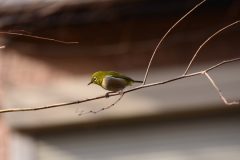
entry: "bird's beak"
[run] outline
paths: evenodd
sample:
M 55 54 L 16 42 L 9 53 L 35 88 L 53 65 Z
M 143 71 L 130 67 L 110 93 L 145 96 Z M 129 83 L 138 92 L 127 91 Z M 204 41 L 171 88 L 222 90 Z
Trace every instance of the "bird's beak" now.
M 89 85 L 93 83 L 91 80 L 88 84 Z

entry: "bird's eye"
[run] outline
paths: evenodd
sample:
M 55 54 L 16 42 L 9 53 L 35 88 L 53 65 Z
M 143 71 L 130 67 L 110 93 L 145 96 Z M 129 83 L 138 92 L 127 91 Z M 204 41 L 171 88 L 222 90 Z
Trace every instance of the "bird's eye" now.
M 96 81 L 96 77 L 93 77 L 93 81 Z

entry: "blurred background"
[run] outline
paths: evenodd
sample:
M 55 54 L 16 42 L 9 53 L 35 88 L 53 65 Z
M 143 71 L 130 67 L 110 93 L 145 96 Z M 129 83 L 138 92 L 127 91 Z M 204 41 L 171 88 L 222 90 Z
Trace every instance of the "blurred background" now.
M 0 0 L 0 31 L 6 31 L 41 36 L 66 41 L 76 41 L 80 44 L 64 44 L 21 36 L 1 34 L 0 45 L 6 47 L 0 50 L 0 108 L 38 107 L 39 106 L 84 99 L 104 94 L 105 90 L 95 85 L 87 86 L 91 73 L 100 70 L 116 70 L 139 80 L 143 79 L 148 62 L 155 47 L 163 34 L 183 15 L 197 4 L 200 0 L 61 0 Z M 206 78 L 202 76 L 198 76 L 162 85 L 136 91 L 128 94 L 113 108 L 97 114 L 90 114 L 83 116 L 77 116 L 82 111 L 97 110 L 112 103 L 117 97 L 99 100 L 81 104 L 51 109 L 28 112 L 8 113 L 0 115 L 0 160 L 160 160 L 238 160 L 240 156 L 240 106 L 225 106 L 216 91 Z M 198 46 L 208 37 L 222 27 L 240 19 L 240 0 L 208 0 L 176 27 L 160 48 L 149 73 L 148 83 L 166 80 L 182 74 Z M 193 65 L 190 72 L 202 70 L 224 60 L 240 57 L 239 51 L 240 31 L 238 24 L 212 40 L 203 48 Z M 210 73 L 222 91 L 225 97 L 230 100 L 239 100 L 240 90 L 240 62 L 223 65 Z

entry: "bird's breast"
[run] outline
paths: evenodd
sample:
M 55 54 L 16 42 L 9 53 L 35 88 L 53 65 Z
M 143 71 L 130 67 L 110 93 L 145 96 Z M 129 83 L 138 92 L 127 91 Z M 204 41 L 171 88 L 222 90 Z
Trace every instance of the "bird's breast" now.
M 102 83 L 102 87 L 107 90 L 115 92 L 122 90 L 128 85 L 128 82 L 124 79 L 122 78 L 118 78 L 110 76 L 105 76 L 103 79 Z

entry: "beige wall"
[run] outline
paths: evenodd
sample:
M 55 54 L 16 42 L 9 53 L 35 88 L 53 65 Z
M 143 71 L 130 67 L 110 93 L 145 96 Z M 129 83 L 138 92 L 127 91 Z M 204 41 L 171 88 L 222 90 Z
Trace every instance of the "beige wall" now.
M 9 154 L 9 135 L 10 133 L 8 127 L 6 125 L 4 120 L 0 117 L 0 159 L 3 160 L 8 160 Z

